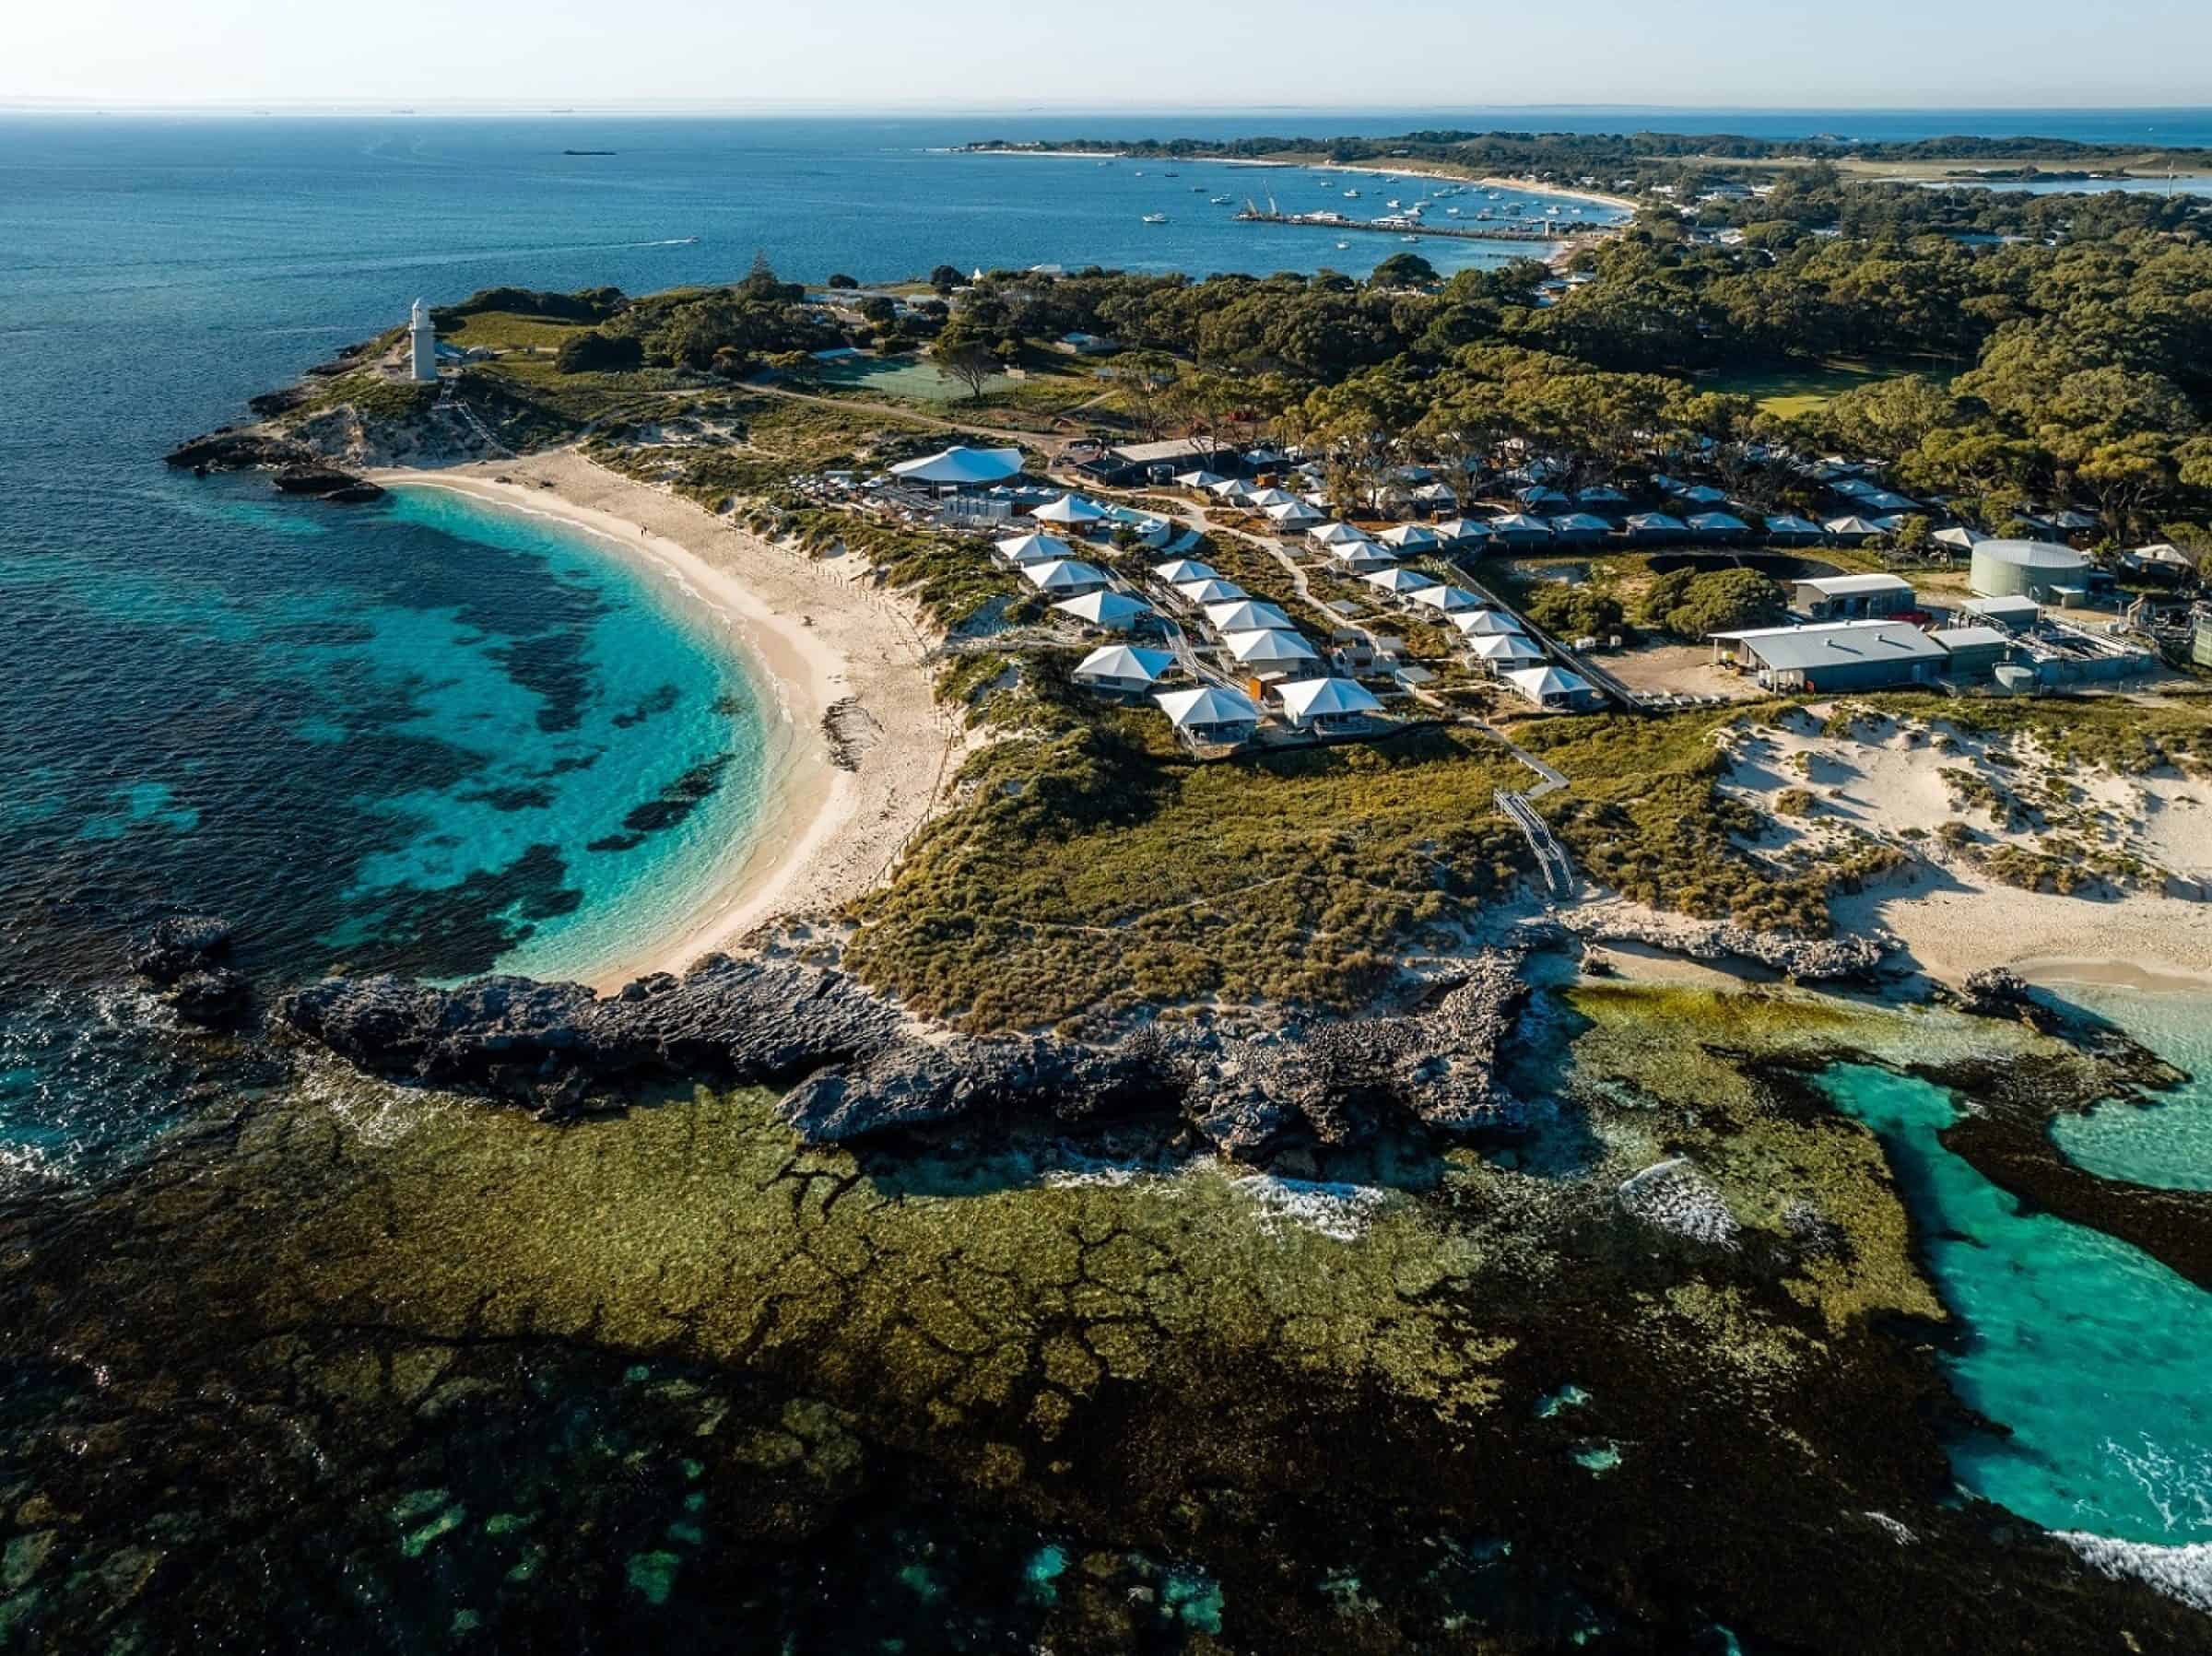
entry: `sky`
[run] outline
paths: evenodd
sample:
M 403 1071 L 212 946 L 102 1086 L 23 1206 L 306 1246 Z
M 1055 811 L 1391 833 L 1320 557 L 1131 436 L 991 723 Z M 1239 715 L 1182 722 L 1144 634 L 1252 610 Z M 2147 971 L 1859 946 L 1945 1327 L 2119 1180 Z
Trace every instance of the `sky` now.
M 1743 108 L 2212 106 L 2212 5 L 2202 0 L 1863 0 L 1818 8 L 1757 0 L 1116 0 L 1110 6 L 1053 5 L 1053 0 L 653 0 L 636 8 L 575 0 L 398 0 L 346 6 L 291 0 L 54 0 L 16 10 L 0 65 L 0 103 L 11 106 L 532 108 L 881 111 L 1024 109 L 1450 108 L 1524 104 Z

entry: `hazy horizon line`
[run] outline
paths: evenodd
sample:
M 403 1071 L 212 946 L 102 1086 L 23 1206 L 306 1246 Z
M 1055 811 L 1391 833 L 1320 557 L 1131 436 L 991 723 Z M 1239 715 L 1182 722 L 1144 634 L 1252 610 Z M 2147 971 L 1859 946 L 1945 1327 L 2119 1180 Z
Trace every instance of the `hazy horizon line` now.
M 2145 115 L 2212 113 L 2212 101 L 2199 104 L 2116 104 L 2091 100 L 2026 104 L 2017 97 L 1997 102 L 1908 100 L 1831 104 L 1562 102 L 1476 104 L 1259 102 L 1195 106 L 1185 101 L 1104 103 L 1076 111 L 1057 102 L 950 103 L 871 100 L 866 111 L 856 111 L 850 101 L 829 99 L 749 100 L 742 106 L 702 100 L 646 100 L 588 104 L 532 100 L 451 102 L 369 99 L 298 101 L 244 99 L 179 102 L 0 96 L 0 114 L 105 114 L 323 116 L 371 115 L 459 118 L 531 115 L 559 118 L 630 117 L 741 119 L 772 115 L 834 114 L 865 122 L 872 112 L 896 119 L 932 114 L 940 118 L 1053 115 L 1069 121 L 1108 115 L 1182 116 L 1196 118 L 1280 113 L 1311 117 L 1387 116 L 1393 113 L 1486 115 L 1529 114 L 1803 115 L 1926 112 Z

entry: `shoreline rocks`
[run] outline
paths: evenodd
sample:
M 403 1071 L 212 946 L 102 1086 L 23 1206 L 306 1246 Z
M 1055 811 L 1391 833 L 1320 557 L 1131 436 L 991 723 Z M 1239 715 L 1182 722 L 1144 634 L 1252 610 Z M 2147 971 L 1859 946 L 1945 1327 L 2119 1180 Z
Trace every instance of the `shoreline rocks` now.
M 1518 953 L 1481 957 L 1428 1008 L 1406 1015 L 1301 1024 L 1246 1036 L 1205 1024 L 1146 1024 L 1109 1045 L 1030 1034 L 939 1037 L 920 1032 L 866 987 L 835 970 L 780 958 L 711 957 L 682 979 L 660 973 L 603 998 L 582 985 L 493 976 L 445 990 L 389 976 L 329 980 L 286 994 L 276 1008 L 280 1022 L 366 1070 L 397 1078 L 475 1091 L 559 1120 L 620 1105 L 635 1084 L 660 1077 L 789 1086 L 777 1115 L 809 1143 L 853 1143 L 961 1125 L 1072 1131 L 1148 1117 L 1193 1129 L 1225 1155 L 1252 1161 L 1294 1146 L 1359 1145 L 1390 1130 L 1415 1128 L 1445 1136 L 1519 1129 L 1524 1110 L 1497 1082 L 1494 1069 L 1527 992 Z
M 1593 910 L 1561 915 L 1561 928 L 1587 943 L 1636 943 L 1707 963 L 1748 962 L 1804 981 L 1866 981 L 1877 974 L 1893 944 L 1886 934 L 1812 938 L 1759 933 L 1724 922 L 1695 920 L 1677 916 Z

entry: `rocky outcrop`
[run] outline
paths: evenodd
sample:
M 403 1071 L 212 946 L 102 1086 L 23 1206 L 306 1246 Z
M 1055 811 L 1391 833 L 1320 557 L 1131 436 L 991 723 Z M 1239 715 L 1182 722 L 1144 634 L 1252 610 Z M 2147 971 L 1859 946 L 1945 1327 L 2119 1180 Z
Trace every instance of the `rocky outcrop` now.
M 1484 957 L 1427 1009 L 1404 1016 L 1331 1021 L 1243 1035 L 1205 1024 L 1148 1024 L 1109 1044 L 1036 1035 L 944 1036 L 913 1031 L 895 1010 L 843 974 L 784 958 L 713 957 L 683 978 L 654 976 L 602 998 L 582 985 L 495 976 L 447 990 L 390 977 L 327 980 L 283 998 L 279 1020 L 370 1071 L 511 1099 L 554 1117 L 617 1103 L 632 1084 L 654 1075 L 794 1086 L 778 1106 L 781 1118 L 811 1143 L 844 1143 L 959 1126 L 1076 1131 L 1143 1117 L 1194 1130 L 1228 1156 L 1257 1161 L 1288 1145 L 1359 1144 L 1385 1127 L 1417 1125 L 1448 1135 L 1519 1126 L 1522 1107 L 1495 1083 L 1494 1067 L 1524 992 L 1515 954 Z
M 133 970 L 165 991 L 164 997 L 182 1021 L 206 1028 L 229 1028 L 242 1019 L 251 1004 L 251 984 L 244 975 L 217 962 L 229 947 L 232 932 L 228 921 L 209 915 L 178 915 L 159 922 L 135 940 L 129 957 Z
M 390 976 L 328 980 L 286 995 L 276 1010 L 282 1022 L 374 1073 L 489 1092 L 553 1115 L 572 1114 L 604 1101 L 625 1081 L 656 1074 L 748 1084 L 784 1083 L 828 1064 L 865 1057 L 891 1044 L 901 1023 L 896 1012 L 842 975 L 787 962 L 712 957 L 683 979 L 663 974 L 636 981 L 614 997 L 600 997 L 585 986 L 511 976 L 487 977 L 447 990 Z
M 279 434 L 262 429 L 233 429 L 226 428 L 185 441 L 164 458 L 170 466 L 201 472 L 276 469 L 317 464 L 317 455 L 305 445 Z
M 228 948 L 233 931 L 229 922 L 217 916 L 190 914 L 171 916 L 156 923 L 135 941 L 130 954 L 131 969 L 159 985 L 171 985 L 206 965 Z
M 384 493 L 382 487 L 343 470 L 317 464 L 296 464 L 279 471 L 273 482 L 279 493 L 313 497 L 338 503 L 355 503 L 378 499 Z
M 171 986 L 167 998 L 180 1018 L 189 1023 L 210 1028 L 226 1028 L 242 1020 L 252 1003 L 250 981 L 241 973 L 228 968 L 211 968 L 187 972 Z
M 1596 908 L 1563 914 L 1560 923 L 1571 934 L 1592 943 L 1636 943 L 1709 963 L 1750 962 L 1804 981 L 1869 979 L 1878 971 L 1893 943 L 1883 934 L 1816 938 L 1757 932 L 1724 922 L 1704 921 L 1631 909 Z
M 1230 1035 L 1209 1026 L 1150 1024 L 1109 1047 L 1032 1036 L 901 1039 L 862 1063 L 832 1068 L 794 1088 L 780 1107 L 781 1117 L 809 1140 L 836 1142 L 972 1119 L 1071 1128 L 1145 1114 L 1177 1115 L 1225 1155 L 1255 1162 L 1293 1143 L 1344 1145 L 1365 1142 L 1385 1126 L 1420 1124 L 1447 1136 L 1520 1125 L 1522 1107 L 1496 1086 L 1492 1068 L 1525 991 L 1514 955 L 1487 957 L 1430 1009 L 1410 1015 L 1296 1025 L 1255 1035 Z

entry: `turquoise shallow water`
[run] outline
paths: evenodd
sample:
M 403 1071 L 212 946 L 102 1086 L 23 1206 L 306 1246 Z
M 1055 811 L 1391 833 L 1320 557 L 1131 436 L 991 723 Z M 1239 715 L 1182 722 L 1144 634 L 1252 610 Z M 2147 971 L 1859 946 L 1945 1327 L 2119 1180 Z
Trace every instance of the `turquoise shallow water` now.
M 1820 1078 L 1830 1098 L 1880 1133 L 1919 1226 L 1928 1263 L 1964 1329 L 1960 1345 L 1944 1359 L 1963 1401 L 2012 1430 L 2011 1438 L 1974 1437 L 1953 1448 L 1954 1470 L 1965 1487 L 2046 1527 L 2167 1544 L 2212 1541 L 2212 1298 L 2139 1251 L 2102 1234 L 2018 1205 L 1936 1140 L 1958 1109 L 1942 1088 L 1871 1066 L 1837 1065 Z
M 2146 992 L 2091 985 L 2064 985 L 2062 997 L 2116 1023 L 2168 1062 L 2191 1075 L 2188 1084 L 2159 1095 L 2147 1106 L 2114 1101 L 2082 1115 L 2061 1116 L 2052 1124 L 2053 1138 L 2074 1163 L 2102 1177 L 2170 1189 L 2212 1190 L 2212 1017 L 2201 994 Z
M 750 839 L 772 778 L 774 707 L 710 615 L 653 570 L 551 520 L 489 508 L 446 490 L 406 489 L 359 510 L 277 499 L 260 478 L 193 480 L 157 474 L 153 485 L 46 547 L 0 546 L 0 601 L 11 621 L 0 762 L 11 782 L 0 805 L 0 1190 L 39 1170 L 69 1174 L 140 1141 L 212 1078 L 163 1039 L 163 1020 L 118 975 L 128 933 L 179 908 L 225 914 L 238 927 L 238 962 L 271 988 L 340 966 L 450 977 L 497 969 L 586 973 L 671 933 Z
M 675 931 L 718 875 L 747 850 L 766 798 L 775 699 L 749 676 L 731 640 L 665 578 L 603 546 L 588 531 L 429 487 L 394 491 L 394 520 L 432 527 L 465 545 L 537 557 L 553 581 L 589 583 L 610 602 L 585 639 L 579 664 L 594 693 L 574 709 L 506 671 L 504 662 L 471 650 L 452 617 L 402 613 L 394 625 L 423 628 L 421 659 L 432 660 L 418 716 L 424 728 L 483 756 L 485 766 L 461 792 L 433 789 L 382 797 L 376 807 L 414 830 L 405 843 L 361 859 L 345 893 L 371 908 L 382 892 L 454 889 L 551 849 L 568 869 L 574 903 L 537 917 L 496 962 L 499 969 L 547 976 L 588 973 Z M 628 817 L 678 781 L 711 769 L 712 791 L 665 826 L 642 833 Z M 335 946 L 373 939 L 359 922 L 327 940 Z

